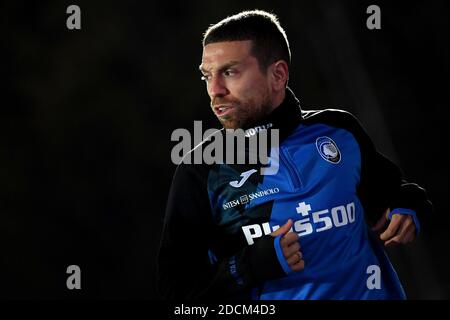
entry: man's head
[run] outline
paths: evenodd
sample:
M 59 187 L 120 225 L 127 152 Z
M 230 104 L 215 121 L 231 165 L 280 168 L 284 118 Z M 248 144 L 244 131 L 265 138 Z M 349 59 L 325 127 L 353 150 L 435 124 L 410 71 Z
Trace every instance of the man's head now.
M 200 69 L 207 84 L 207 90 L 211 100 L 211 107 L 221 123 L 226 128 L 245 128 L 262 119 L 281 103 L 284 98 L 289 73 L 290 55 L 289 45 L 285 33 L 274 15 L 263 11 L 255 10 L 242 12 L 227 18 L 212 26 L 205 32 L 203 43 L 203 55 Z

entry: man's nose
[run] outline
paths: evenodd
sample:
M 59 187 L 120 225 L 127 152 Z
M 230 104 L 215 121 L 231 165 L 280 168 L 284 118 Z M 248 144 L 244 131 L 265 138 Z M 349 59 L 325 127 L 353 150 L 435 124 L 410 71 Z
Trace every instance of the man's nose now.
M 228 94 L 228 90 L 225 85 L 222 78 L 215 76 L 217 77 L 212 77 L 208 84 L 208 92 L 211 98 L 212 97 L 222 97 Z

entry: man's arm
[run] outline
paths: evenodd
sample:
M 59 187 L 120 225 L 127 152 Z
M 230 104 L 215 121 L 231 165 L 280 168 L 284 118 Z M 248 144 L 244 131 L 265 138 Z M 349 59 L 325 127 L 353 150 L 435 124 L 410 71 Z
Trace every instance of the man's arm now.
M 354 118 L 355 123 L 354 128 L 354 133 L 359 143 L 361 151 L 361 179 L 358 192 L 364 206 L 370 222 L 375 224 L 373 231 L 382 232 L 380 238 L 388 245 L 399 243 L 407 243 L 413 240 L 420 228 L 420 221 L 428 220 L 432 210 L 432 205 L 428 198 L 426 191 L 417 184 L 408 182 L 403 178 L 401 170 L 393 162 L 377 151 L 371 140 L 356 118 Z
M 257 240 L 253 245 L 244 247 L 233 255 L 226 257 L 220 257 L 215 262 L 210 251 L 212 245 L 217 237 L 213 236 L 220 230 L 216 230 L 213 221 L 206 186 L 206 169 L 195 168 L 191 165 L 180 165 L 176 170 L 169 196 L 160 248 L 158 258 L 158 290 L 163 299 L 186 299 L 249 298 L 250 289 L 263 281 L 286 275 L 276 251 L 276 244 L 289 246 L 290 250 L 280 250 L 284 253 L 297 254 L 295 249 L 291 245 L 293 241 L 274 241 L 285 234 L 267 235 Z M 285 255 L 286 260 L 290 266 L 299 261 Z

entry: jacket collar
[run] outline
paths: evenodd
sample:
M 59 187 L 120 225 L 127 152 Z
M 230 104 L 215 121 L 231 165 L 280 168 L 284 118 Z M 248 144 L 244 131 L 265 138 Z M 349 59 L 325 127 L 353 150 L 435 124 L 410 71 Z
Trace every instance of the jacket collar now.
M 300 124 L 302 118 L 301 115 L 301 107 L 299 101 L 289 86 L 286 90 L 285 98 L 281 104 L 271 112 L 268 116 L 251 127 L 245 130 L 246 136 L 251 136 L 258 133 L 259 131 L 269 129 L 278 129 L 280 136 L 280 143 L 291 134 L 294 129 Z

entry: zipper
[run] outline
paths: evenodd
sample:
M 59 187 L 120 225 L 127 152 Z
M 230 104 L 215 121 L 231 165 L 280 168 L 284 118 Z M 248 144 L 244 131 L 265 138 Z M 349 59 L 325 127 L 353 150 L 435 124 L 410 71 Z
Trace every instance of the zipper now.
M 279 151 L 281 161 L 286 167 L 294 189 L 300 188 L 301 186 L 301 180 L 298 172 L 296 168 L 294 163 L 291 161 L 287 153 L 287 152 L 283 150 L 285 149 L 279 148 L 280 152 Z

